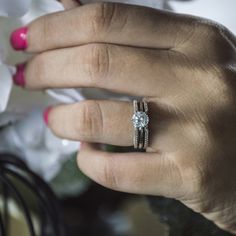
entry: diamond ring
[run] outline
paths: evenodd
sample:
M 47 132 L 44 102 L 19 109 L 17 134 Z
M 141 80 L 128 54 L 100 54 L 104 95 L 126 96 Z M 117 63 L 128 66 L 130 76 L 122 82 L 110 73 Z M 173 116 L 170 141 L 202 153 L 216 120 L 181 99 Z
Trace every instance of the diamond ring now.
M 147 148 L 148 144 L 148 128 L 149 118 L 147 114 L 148 110 L 148 106 L 146 101 L 139 101 L 135 100 L 133 101 L 134 113 L 132 117 L 132 121 L 134 129 L 134 141 L 133 139 L 134 144 L 134 148 L 142 150 Z

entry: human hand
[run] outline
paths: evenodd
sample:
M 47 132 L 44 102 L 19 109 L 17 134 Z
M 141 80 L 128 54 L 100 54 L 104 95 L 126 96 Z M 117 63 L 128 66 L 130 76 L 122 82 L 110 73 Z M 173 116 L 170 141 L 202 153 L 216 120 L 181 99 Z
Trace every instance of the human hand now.
M 50 110 L 47 118 L 49 126 L 55 134 L 63 138 L 82 141 L 81 149 L 78 155 L 78 165 L 83 172 L 97 182 L 111 189 L 134 193 L 164 196 L 177 199 L 214 222 L 220 227 L 236 234 L 236 147 L 235 143 L 236 131 L 236 73 L 235 69 L 236 55 L 236 41 L 234 36 L 226 29 L 207 20 L 141 7 L 118 4 L 101 3 L 88 5 L 42 17 L 30 24 L 24 32 L 28 41 L 20 48 L 30 52 L 38 53 L 24 66 L 20 66 L 14 78 L 17 83 L 29 89 L 92 87 L 105 89 L 114 92 L 143 97 L 148 101 L 150 122 L 149 126 L 150 140 L 146 153 L 109 153 L 99 150 L 92 143 L 103 143 L 130 147 L 133 143 L 133 128 L 130 120 L 133 112 L 132 102 L 100 100 L 83 101 L 77 104 L 57 106 Z
M 67 10 L 70 9 L 80 6 L 81 4 L 80 0 L 59 0 Z

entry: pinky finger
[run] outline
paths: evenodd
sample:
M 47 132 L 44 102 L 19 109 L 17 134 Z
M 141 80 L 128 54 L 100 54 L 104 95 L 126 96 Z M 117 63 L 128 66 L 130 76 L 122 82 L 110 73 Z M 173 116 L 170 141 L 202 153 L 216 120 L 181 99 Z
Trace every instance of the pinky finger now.
M 155 153 L 110 153 L 99 150 L 95 144 L 87 143 L 83 142 L 77 158 L 78 165 L 83 173 L 96 182 L 108 188 L 124 192 L 140 194 L 159 195 L 170 197 L 174 197 L 179 190 L 179 186 L 180 181 L 177 169 L 170 159 L 163 155 Z

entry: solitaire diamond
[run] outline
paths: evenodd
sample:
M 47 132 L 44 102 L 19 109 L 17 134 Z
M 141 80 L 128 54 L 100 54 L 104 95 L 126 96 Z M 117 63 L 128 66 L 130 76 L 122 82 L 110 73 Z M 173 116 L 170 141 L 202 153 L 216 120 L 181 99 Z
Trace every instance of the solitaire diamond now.
M 149 121 L 149 117 L 148 116 L 145 112 L 140 111 L 136 111 L 138 112 L 135 112 L 132 118 L 133 125 L 135 128 L 139 128 L 140 129 L 146 127 Z

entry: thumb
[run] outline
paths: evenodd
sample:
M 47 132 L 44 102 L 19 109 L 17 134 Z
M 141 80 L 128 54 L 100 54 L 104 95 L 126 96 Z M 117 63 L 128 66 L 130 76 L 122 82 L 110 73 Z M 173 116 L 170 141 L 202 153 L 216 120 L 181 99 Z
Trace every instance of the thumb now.
M 161 154 L 153 153 L 145 153 L 141 152 L 135 153 L 115 153 L 105 152 L 97 149 L 96 145 L 88 143 L 82 143 L 80 151 L 77 159 L 79 168 L 89 177 L 98 183 L 108 188 L 119 191 L 140 194 L 158 195 L 175 198 L 180 192 L 181 179 L 177 167 L 171 162 L 172 158 L 169 158 Z

